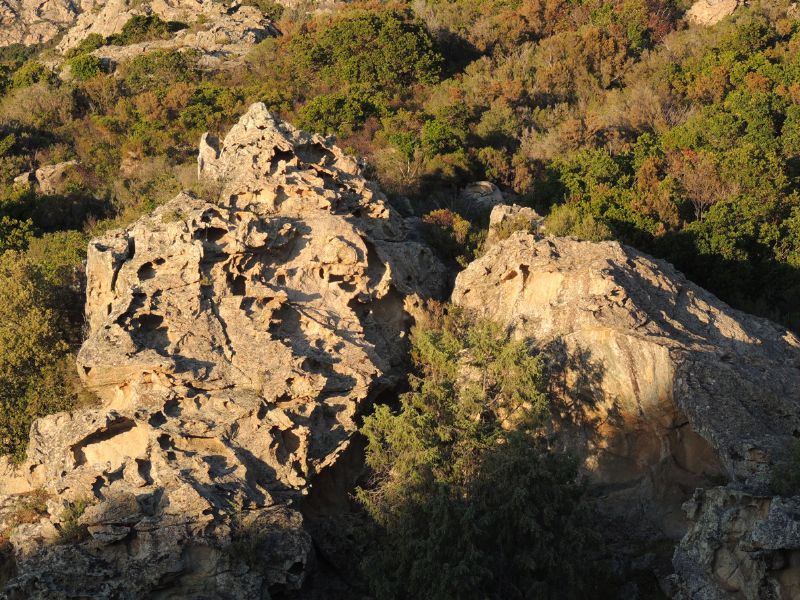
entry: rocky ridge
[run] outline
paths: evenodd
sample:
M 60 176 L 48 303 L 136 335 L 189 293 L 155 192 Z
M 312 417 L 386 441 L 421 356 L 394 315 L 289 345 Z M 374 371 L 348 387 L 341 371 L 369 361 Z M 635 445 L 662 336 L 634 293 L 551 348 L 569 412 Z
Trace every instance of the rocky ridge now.
M 280 34 L 275 25 L 257 8 L 236 3 L 226 4 L 212 0 L 150 0 L 143 2 L 128 0 L 85 1 L 79 4 L 52 0 L 33 4 L 24 0 L 0 0 L 0 47 L 16 43 L 33 44 L 48 42 L 63 34 L 56 47 L 57 52 L 63 55 L 80 44 L 89 35 L 96 34 L 105 38 L 120 33 L 124 25 L 134 16 L 155 15 L 166 21 L 180 22 L 188 26 L 166 39 L 119 46 L 106 45 L 92 53 L 113 67 L 116 63 L 156 50 L 194 50 L 200 54 L 201 66 L 217 68 L 244 55 L 252 46 L 266 38 Z M 49 59 L 54 66 L 58 63 L 58 59 Z
M 206 135 L 200 150 L 199 171 L 209 190 L 200 197 L 184 193 L 127 229 L 112 232 L 90 243 L 87 270 L 87 315 L 89 334 L 77 362 L 85 384 L 99 396 L 99 406 L 39 419 L 32 429 L 27 461 L 17 470 L 6 464 L 2 493 L 44 493 L 49 497 L 46 514 L 36 523 L 18 527 L 12 536 L 16 576 L 6 585 L 6 598 L 72 597 L 78 580 L 93 598 L 269 598 L 271 593 L 299 588 L 313 559 L 310 540 L 294 504 L 349 445 L 358 412 L 399 377 L 409 307 L 419 297 L 439 294 L 443 269 L 426 247 L 412 240 L 404 221 L 387 205 L 382 194 L 361 176 L 359 164 L 320 136 L 308 136 L 273 118 L 263 105 L 254 105 L 222 142 Z M 57 543 L 75 530 L 86 534 L 67 544 Z M 77 573 L 95 573 L 86 582 Z
M 43 2 L 31 2 L 27 0 L 0 0 L 0 47 L 16 44 L 23 44 L 27 45 L 44 43 L 52 39 L 62 30 L 74 21 L 82 10 L 90 10 L 93 0 L 77 4 L 69 0 L 47 0 Z
M 217 68 L 246 54 L 252 46 L 267 38 L 279 35 L 277 28 L 260 10 L 252 6 L 234 5 L 230 7 L 211 1 L 177 0 L 174 5 L 161 1 L 148 4 L 132 3 L 128 0 L 109 0 L 97 14 L 83 13 L 67 32 L 57 47 L 60 52 L 64 53 L 75 47 L 90 34 L 98 34 L 106 37 L 119 33 L 127 21 L 134 16 L 154 14 L 166 21 L 186 22 L 190 26 L 173 34 L 169 39 L 144 42 L 122 46 L 106 45 L 92 52 L 110 67 L 129 59 L 158 50 L 165 51 L 190 49 L 200 54 L 200 65 L 209 68 Z

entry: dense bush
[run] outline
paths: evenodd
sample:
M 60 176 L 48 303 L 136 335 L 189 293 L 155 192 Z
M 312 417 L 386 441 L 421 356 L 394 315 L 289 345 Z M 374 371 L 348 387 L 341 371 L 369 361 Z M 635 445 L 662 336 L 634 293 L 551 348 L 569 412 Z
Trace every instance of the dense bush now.
M 275 21 L 279 20 L 283 15 L 285 11 L 285 7 L 281 4 L 273 0 L 245 0 L 242 4 L 256 7 L 269 18 Z
M 156 15 L 137 15 L 130 18 L 124 25 L 120 33 L 110 36 L 105 42 L 109 44 L 123 46 L 148 41 L 162 39 L 168 39 L 173 33 L 182 29 L 187 28 L 185 24 L 177 22 L 165 22 Z
M 79 80 L 84 80 L 89 79 L 99 74 L 103 71 L 102 61 L 94 55 L 88 54 L 83 54 L 74 57 L 68 61 L 72 75 Z
M 19 252 L 7 251 L 0 258 L 0 454 L 10 454 L 18 459 L 23 456 L 31 422 L 37 416 L 68 408 L 73 405 L 73 395 L 65 383 L 64 370 L 70 368 L 65 362 L 69 354 L 69 347 L 62 333 L 64 328 L 55 305 L 56 296 L 54 289 L 33 262 Z
M 432 38 L 423 26 L 416 22 L 404 19 L 402 15 L 395 12 L 372 12 L 360 11 L 336 19 L 319 30 L 295 37 L 289 49 L 296 54 L 298 64 L 306 71 L 331 82 L 340 81 L 370 89 L 388 91 L 401 91 L 403 87 L 417 83 L 431 84 L 438 80 L 442 64 L 441 56 L 436 52 Z
M 598 569 L 599 538 L 592 528 L 592 514 L 577 478 L 576 462 L 551 451 L 539 427 L 550 417 L 543 360 L 526 342 L 510 340 L 502 329 L 486 321 L 473 322 L 459 314 L 446 314 L 414 330 L 412 354 L 419 374 L 411 378 L 411 391 L 402 397 L 399 413 L 381 405 L 365 421 L 362 431 L 368 439 L 367 461 L 374 473 L 374 487 L 360 490 L 359 497 L 379 526 L 378 544 L 364 562 L 371 587 L 378 598 L 577 598 L 610 596 Z

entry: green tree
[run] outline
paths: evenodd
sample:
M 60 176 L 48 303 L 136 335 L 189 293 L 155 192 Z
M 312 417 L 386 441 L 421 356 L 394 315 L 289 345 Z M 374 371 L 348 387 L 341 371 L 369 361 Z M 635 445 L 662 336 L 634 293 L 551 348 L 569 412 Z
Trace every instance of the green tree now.
M 412 391 L 402 397 L 399 413 L 381 405 L 365 422 L 362 430 L 368 441 L 367 460 L 376 480 L 372 488 L 359 490 L 359 497 L 379 527 L 378 542 L 363 564 L 377 598 L 463 599 L 582 598 L 597 585 L 596 557 L 599 541 L 591 526 L 591 512 L 578 482 L 576 463 L 568 457 L 551 452 L 539 428 L 550 416 L 543 359 L 527 342 L 509 339 L 501 328 L 487 321 L 474 322 L 455 312 L 413 332 L 412 352 L 419 374 L 411 378 Z
M 81 81 L 89 79 L 103 72 L 103 68 L 102 61 L 96 56 L 89 54 L 82 54 L 73 58 L 68 61 L 72 75 L 77 79 Z
M 437 81 L 441 73 L 442 57 L 435 49 L 432 38 L 421 24 L 405 19 L 403 15 L 394 11 L 378 12 L 357 11 L 336 19 L 318 31 L 300 36 L 293 42 L 290 51 L 295 53 L 301 66 L 309 73 L 318 73 L 328 81 L 340 81 L 384 91 L 401 91 L 402 87 L 418 83 L 433 83 Z
M 7 251 L 0 258 L 0 454 L 10 454 L 18 460 L 23 457 L 31 422 L 37 416 L 70 408 L 74 398 L 68 389 L 63 375 L 64 361 L 70 351 L 61 331 L 58 311 L 54 309 L 55 292 L 38 267 L 26 256 L 15 251 Z

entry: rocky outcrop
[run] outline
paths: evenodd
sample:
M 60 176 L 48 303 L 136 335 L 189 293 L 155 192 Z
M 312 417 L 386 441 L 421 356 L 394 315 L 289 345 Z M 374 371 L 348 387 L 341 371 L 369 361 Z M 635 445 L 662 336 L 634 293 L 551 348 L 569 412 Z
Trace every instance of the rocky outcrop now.
M 107 45 L 91 52 L 112 68 L 119 63 L 153 51 L 192 50 L 200 54 L 200 65 L 209 68 L 217 68 L 244 55 L 257 43 L 267 38 L 280 35 L 273 23 L 256 7 L 239 5 L 229 8 L 219 3 L 208 0 L 180 0 L 151 2 L 146 4 L 132 2 L 128 0 L 108 0 L 97 14 L 82 14 L 57 46 L 62 53 L 76 46 L 90 34 L 98 34 L 106 37 L 119 33 L 127 21 L 134 16 L 154 14 L 166 21 L 176 21 L 185 23 L 190 26 L 175 33 L 168 39 L 155 40 L 122 46 Z
M 468 184 L 461 192 L 459 199 L 465 207 L 480 211 L 489 211 L 495 206 L 504 203 L 504 196 L 501 190 L 493 183 L 486 181 L 481 181 Z
M 107 0 L 97 2 L 92 10 L 83 10 L 58 44 L 57 49 L 62 53 L 76 46 L 90 34 L 97 34 L 106 37 L 120 33 L 123 27 L 133 16 L 154 14 L 165 21 L 177 21 L 188 25 L 199 22 L 215 21 L 227 12 L 225 5 L 210 0 L 148 0 L 144 2 L 137 0 Z
M 107 45 L 91 52 L 112 69 L 119 63 L 153 51 L 194 50 L 199 56 L 199 66 L 209 69 L 219 68 L 242 57 L 256 44 L 269 37 L 275 37 L 279 33 L 270 20 L 257 9 L 250 6 L 241 6 L 235 12 L 221 14 L 209 21 L 178 32 L 171 39 L 145 42 L 123 46 Z
M 29 171 L 22 173 L 14 178 L 15 185 L 37 185 L 41 194 L 56 194 L 62 191 L 63 187 L 67 182 L 71 173 L 77 165 L 77 161 L 72 160 L 50 165 L 44 165 L 38 168 L 34 171 Z
M 561 401 L 554 407 L 561 426 L 571 431 L 565 438 L 584 459 L 586 471 L 605 498 L 604 505 L 611 516 L 625 523 L 626 536 L 655 539 L 662 535 L 675 540 L 686 531 L 687 522 L 679 507 L 695 489 L 723 479 L 754 491 L 765 491 L 772 462 L 783 456 L 793 436 L 800 432 L 800 339 L 774 323 L 736 311 L 683 277 L 672 266 L 614 242 L 593 243 L 564 238 L 536 239 L 533 235 L 517 233 L 491 248 L 457 277 L 453 302 L 509 326 L 517 335 L 530 337 L 559 361 Z
M 16 44 L 23 44 L 27 45 L 43 43 L 53 38 L 64 28 L 73 22 L 79 13 L 81 4 L 68 0 L 48 0 L 33 2 L 29 0 L 0 0 L 0 47 Z
M 121 46 L 108 45 L 96 50 L 94 54 L 112 66 L 117 63 L 156 50 L 176 50 L 191 49 L 201 53 L 201 66 L 216 68 L 242 56 L 255 44 L 279 33 L 272 22 L 256 7 L 237 4 L 228 5 L 212 0 L 111 0 L 102 1 L 88 0 L 78 3 L 49 0 L 43 3 L 32 3 L 27 0 L 0 0 L 0 47 L 15 43 L 33 44 L 46 42 L 65 32 L 56 49 L 62 54 L 77 46 L 91 33 L 106 37 L 120 33 L 123 27 L 132 17 L 140 15 L 156 15 L 164 20 L 183 23 L 187 26 L 168 39 Z M 58 63 L 51 60 L 53 67 Z
M 671 597 L 677 600 L 727 600 L 731 598 L 745 598 L 749 600 L 764 600 L 800 598 L 800 497 L 789 498 L 756 496 L 723 488 L 713 488 L 708 490 L 698 490 L 684 507 L 692 521 L 689 531 L 676 550 L 673 560 L 676 572 L 669 580 Z
M 740 4 L 739 0 L 697 0 L 686 13 L 686 17 L 690 23 L 703 26 L 711 26 L 716 24 L 732 14 Z
M 262 598 L 299 587 L 314 553 L 293 503 L 309 491 L 317 474 L 334 464 L 349 445 L 359 412 L 400 377 L 408 315 L 403 308 L 418 296 L 436 295 L 445 277 L 428 248 L 407 239 L 406 224 L 389 207 L 382 194 L 361 176 L 359 164 L 319 136 L 310 137 L 275 119 L 260 105 L 254 105 L 222 142 L 206 135 L 199 155 L 199 170 L 207 189 L 202 195 L 182 194 L 125 230 L 111 232 L 90 243 L 87 270 L 87 339 L 78 356 L 80 375 L 99 398 L 99 407 L 42 418 L 33 426 L 27 462 L 6 479 L 17 493 L 25 486 L 51 495 L 46 516 L 12 537 L 19 574 L 10 583 L 8 597 L 68 597 L 77 571 L 92 573 L 97 598 L 142 598 L 156 590 L 171 598 Z M 79 543 L 52 544 L 76 527 L 86 535 Z

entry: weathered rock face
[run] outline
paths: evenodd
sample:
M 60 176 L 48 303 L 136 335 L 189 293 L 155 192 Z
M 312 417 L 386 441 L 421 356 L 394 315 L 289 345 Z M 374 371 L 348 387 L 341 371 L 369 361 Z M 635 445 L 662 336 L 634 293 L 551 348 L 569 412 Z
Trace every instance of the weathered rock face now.
M 800 339 L 771 322 L 736 311 L 686 279 L 671 266 L 616 243 L 593 243 L 561 238 L 537 240 L 532 235 L 519 233 L 496 245 L 457 277 L 453 302 L 507 325 L 519 335 L 529 337 L 563 359 L 563 401 L 556 406 L 559 415 L 594 482 L 604 490 L 608 510 L 634 526 L 625 531 L 676 538 L 684 533 L 687 521 L 678 507 L 695 490 L 720 477 L 757 491 L 765 488 L 771 463 L 784 454 L 793 435 L 800 431 Z
M 740 4 L 739 0 L 697 0 L 686 13 L 687 19 L 693 24 L 705 26 L 711 26 L 721 21 L 732 14 Z
M 0 0 L 0 47 L 18 43 L 28 45 L 42 43 L 48 41 L 54 37 L 65 27 L 74 21 L 79 13 L 81 3 L 77 3 L 70 0 L 48 0 L 34 2 L 29 0 Z
M 229 8 L 222 4 L 208 0 L 175 0 L 168 2 L 161 0 L 145 4 L 124 0 L 109 0 L 97 14 L 82 14 L 65 35 L 58 48 L 62 53 L 76 46 L 87 36 L 94 33 L 106 37 L 120 32 L 128 19 L 138 15 L 154 14 L 165 20 L 179 21 L 193 26 L 176 32 L 170 39 L 145 42 L 123 46 L 107 45 L 92 52 L 111 66 L 137 56 L 158 50 L 173 50 L 192 49 L 200 54 L 202 66 L 209 68 L 219 67 L 246 54 L 252 46 L 268 37 L 273 37 L 279 34 L 273 23 L 257 8 L 250 6 L 237 6 Z
M 46 42 L 65 32 L 57 48 L 62 54 L 75 47 L 91 33 L 106 37 L 119 33 L 128 20 L 137 15 L 156 15 L 166 21 L 182 22 L 191 27 L 178 32 L 169 39 L 122 46 L 105 46 L 95 51 L 95 55 L 113 65 L 121 61 L 156 50 L 194 49 L 201 54 L 201 65 L 211 68 L 243 56 L 254 44 L 279 33 L 273 24 L 258 8 L 235 4 L 231 6 L 212 0 L 86 0 L 78 3 L 56 0 L 34 3 L 27 0 L 0 0 L 0 47 L 15 43 L 29 44 Z
M 201 198 L 184 193 L 126 230 L 112 232 L 90 243 L 87 271 L 87 318 L 90 332 L 77 360 L 82 378 L 100 396 L 100 407 L 40 419 L 34 426 L 26 465 L 6 480 L 19 492 L 21 476 L 30 488 L 45 488 L 59 502 L 89 501 L 90 506 L 80 518 L 90 538 L 79 545 L 47 546 L 65 522 L 57 506 L 15 546 L 19 572 L 8 588 L 35 598 L 67 592 L 74 569 L 97 572 L 98 597 L 141 598 L 158 590 L 161 598 L 262 598 L 277 590 L 298 588 L 311 555 L 310 542 L 291 503 L 308 491 L 316 474 L 332 464 L 348 446 L 359 410 L 400 376 L 407 316 L 403 306 L 418 294 L 435 295 L 443 278 L 440 266 L 427 248 L 406 239 L 405 225 L 360 173 L 359 165 L 321 137 L 311 137 L 275 120 L 262 105 L 254 105 L 221 143 L 204 137 L 198 168 L 210 191 Z
M 166 21 L 175 21 L 191 24 L 199 20 L 214 20 L 226 12 L 226 7 L 221 3 L 217 3 L 212 0 L 148 0 L 144 2 L 137 0 L 107 0 L 96 2 L 92 10 L 84 10 L 75 20 L 58 45 L 58 50 L 63 52 L 77 46 L 88 34 L 97 34 L 107 37 L 121 32 L 126 22 L 134 16 L 153 14 Z
M 689 531 L 676 550 L 673 560 L 676 572 L 670 579 L 670 595 L 677 600 L 727 600 L 731 598 L 745 598 L 753 600 L 767 600 L 800 598 L 800 497 L 789 498 L 756 496 L 723 488 L 713 488 L 708 490 L 699 490 L 684 507 L 692 521 Z

